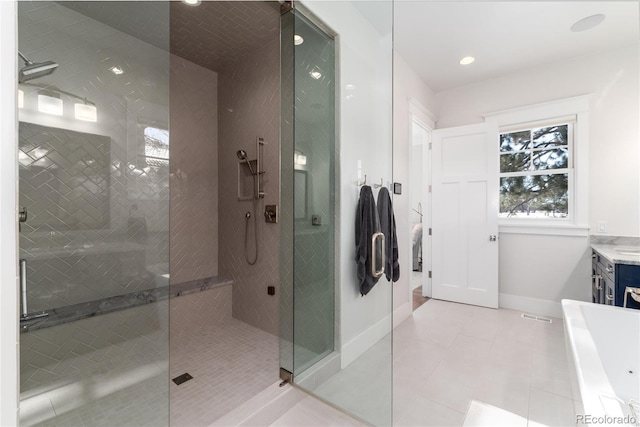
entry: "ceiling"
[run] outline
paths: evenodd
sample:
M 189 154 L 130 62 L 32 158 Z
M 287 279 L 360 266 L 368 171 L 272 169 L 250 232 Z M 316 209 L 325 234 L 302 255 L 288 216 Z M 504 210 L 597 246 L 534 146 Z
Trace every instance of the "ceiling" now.
M 279 32 L 280 4 L 276 1 L 204 1 L 197 6 L 190 6 L 178 1 L 63 1 L 63 5 L 125 33 L 211 70 L 218 71 L 268 42 L 278 40 Z
M 502 1 L 490 2 L 468 1 L 408 1 L 396 0 L 394 12 L 394 44 L 397 51 L 422 78 L 432 90 L 436 92 L 496 77 L 532 67 L 639 42 L 639 10 L 637 1 L 570 1 L 566 2 L 550 1 Z M 602 24 L 590 30 L 582 32 L 571 32 L 570 28 L 577 20 L 599 13 L 605 14 L 606 18 Z M 472 64 L 464 67 L 458 63 L 464 56 L 474 56 L 477 60 Z
M 640 39 L 638 1 L 469 1 L 395 0 L 393 12 L 389 1 L 354 2 L 357 7 L 380 33 L 389 33 L 393 14 L 394 44 L 396 50 L 433 90 L 437 92 L 552 62 L 636 43 Z M 270 40 L 277 39 L 279 31 L 279 3 L 275 1 L 204 1 L 195 8 L 178 1 L 166 2 L 61 2 L 66 6 L 149 43 L 175 54 L 217 72 Z M 570 31 L 571 25 L 582 18 L 599 13 L 607 15 L 604 22 L 591 30 L 575 33 Z M 472 65 L 460 66 L 459 59 L 471 55 L 477 59 Z

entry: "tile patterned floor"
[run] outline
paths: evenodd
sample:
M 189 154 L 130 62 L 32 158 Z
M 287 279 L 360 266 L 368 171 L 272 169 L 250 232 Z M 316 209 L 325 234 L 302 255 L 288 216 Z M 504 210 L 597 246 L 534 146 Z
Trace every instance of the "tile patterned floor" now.
M 523 319 L 520 312 L 502 309 L 496 310 L 435 300 L 430 300 L 413 313 L 413 317 L 404 322 L 394 330 L 394 425 L 403 426 L 429 425 L 452 426 L 500 425 L 523 426 L 566 426 L 574 424 L 573 408 L 565 350 L 563 321 L 555 318 L 551 324 Z
M 573 425 L 573 410 L 565 352 L 563 322 L 557 318 L 550 324 L 523 319 L 520 312 L 502 309 L 495 310 L 434 300 L 430 300 L 415 311 L 413 316 L 394 329 L 393 346 L 393 424 L 399 426 L 469 426 L 500 425 L 533 427 Z M 175 426 L 197 426 L 206 425 L 277 381 L 278 341 L 276 337 L 233 319 L 223 324 L 175 337 L 171 342 L 171 378 L 188 371 L 195 378 L 180 386 L 170 384 L 171 424 Z M 377 345 L 314 392 L 348 407 L 355 413 L 358 407 L 382 420 L 386 419 L 383 402 L 390 401 L 389 388 L 384 385 L 386 374 L 373 379 L 370 373 L 391 365 L 388 342 Z M 146 379 L 124 390 L 106 395 L 92 407 L 86 406 L 57 417 L 53 425 L 128 425 L 130 420 L 122 417 L 134 410 L 150 415 L 144 425 L 167 424 L 164 420 L 153 418 L 153 414 L 162 415 L 162 409 L 138 405 L 154 387 L 162 388 L 166 377 L 148 374 Z M 360 425 L 357 421 L 310 397 L 295 405 L 271 425 L 279 426 Z M 363 396 L 362 390 L 371 390 L 372 396 Z M 359 388 L 359 394 L 351 390 L 354 386 Z
M 563 321 L 555 318 L 551 324 L 523 319 L 520 312 L 502 309 L 496 310 L 435 300 L 430 300 L 413 312 L 413 316 L 394 329 L 393 346 L 394 385 L 393 390 L 393 426 L 517 426 L 530 427 L 575 425 L 565 350 Z M 357 415 L 359 411 L 368 413 L 367 420 L 384 420 L 384 404 L 379 401 L 368 405 L 358 398 L 362 390 L 379 390 L 383 401 L 390 397 L 384 395 L 384 385 L 372 383 L 371 372 L 378 372 L 388 361 L 379 347 L 374 346 L 371 350 L 317 389 L 315 393 L 347 408 Z M 321 425 L 311 412 L 297 412 L 296 425 Z
M 230 319 L 224 323 L 207 327 L 185 336 L 172 337 L 170 367 L 170 378 L 187 372 L 195 378 L 181 385 L 170 384 L 171 425 L 175 427 L 206 426 L 252 397 L 278 380 L 279 372 L 279 357 L 278 338 L 275 336 L 235 319 Z
M 147 426 L 154 427 L 170 425 L 175 427 L 206 426 L 278 380 L 279 364 L 278 338 L 235 319 L 229 319 L 224 322 L 207 326 L 182 335 L 173 334 L 170 343 L 171 354 L 169 362 L 167 352 L 150 351 L 149 346 L 139 342 L 142 338 L 129 340 L 119 344 L 129 349 L 128 357 L 122 357 L 116 362 L 98 366 L 90 374 L 65 378 L 55 383 L 23 393 L 21 405 L 21 425 L 55 426 Z M 195 378 L 179 386 L 168 380 L 186 372 Z M 168 338 L 165 331 L 154 336 L 162 345 Z M 110 351 L 110 347 L 105 347 L 104 352 Z

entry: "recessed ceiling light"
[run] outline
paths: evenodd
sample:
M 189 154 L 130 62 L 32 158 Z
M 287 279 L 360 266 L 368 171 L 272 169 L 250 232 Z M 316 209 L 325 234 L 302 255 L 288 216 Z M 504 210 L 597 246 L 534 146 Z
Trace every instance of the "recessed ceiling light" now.
M 295 34 L 294 37 L 294 44 L 296 45 L 300 45 L 304 42 L 304 38 L 301 36 L 297 34 Z
M 472 56 L 468 56 L 463 58 L 462 58 L 459 63 L 462 65 L 468 65 L 474 62 L 475 60 L 476 59 Z
M 109 69 L 109 70 L 116 75 L 120 75 L 124 73 L 123 69 L 122 68 L 117 66 L 114 66 Z
M 572 25 L 570 29 L 573 32 L 580 32 L 589 30 L 595 27 L 601 23 L 605 20 L 605 14 L 595 14 L 581 19 Z
M 182 0 L 183 2 L 184 3 L 191 6 L 196 6 L 200 4 L 201 2 L 201 0 Z

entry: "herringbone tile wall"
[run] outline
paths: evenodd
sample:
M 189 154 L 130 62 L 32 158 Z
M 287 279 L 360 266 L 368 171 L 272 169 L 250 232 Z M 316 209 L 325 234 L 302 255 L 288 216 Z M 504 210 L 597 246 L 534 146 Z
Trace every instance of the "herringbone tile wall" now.
M 151 161 L 144 155 L 147 142 L 143 134 L 146 127 L 168 129 L 168 98 L 169 54 L 54 2 L 20 2 L 19 7 L 19 38 L 21 51 L 34 60 L 54 59 L 60 65 L 54 73 L 20 86 L 24 92 L 25 104 L 20 110 L 19 149 L 20 205 L 28 209 L 29 217 L 20 234 L 20 257 L 27 259 L 29 311 L 44 310 L 165 285 L 169 266 L 169 174 L 168 161 Z M 36 97 L 43 89 L 58 93 L 63 103 L 63 116 L 40 113 Z M 97 122 L 85 122 L 75 119 L 73 111 L 79 96 L 96 104 Z M 113 65 L 120 65 L 125 72 L 118 77 L 108 69 Z M 162 6 L 149 4 L 149 11 Z
M 170 261 L 171 283 L 179 283 L 218 275 L 218 158 L 217 73 L 211 71 L 176 56 L 171 55 L 171 87 L 170 91 L 171 131 L 171 153 L 170 160 L 171 180 L 170 191 L 171 195 L 170 216 Z
M 280 63 L 279 40 L 277 32 L 274 39 L 231 66 L 219 71 L 219 228 L 220 232 L 219 245 L 220 274 L 233 279 L 233 317 L 273 334 L 278 335 L 278 293 L 274 296 L 267 295 L 267 286 L 272 285 L 279 289 L 279 224 L 265 224 L 263 212 L 265 204 L 279 204 L 279 109 Z M 266 197 L 255 202 L 238 200 L 238 168 L 243 167 L 236 155 L 236 150 L 245 149 L 250 159 L 256 159 L 255 142 L 257 137 L 263 137 L 265 141 L 263 163 L 262 187 Z M 253 221 L 258 221 L 258 259 L 255 265 L 249 265 L 244 256 L 246 212 L 251 212 Z M 249 256 L 253 255 L 254 247 L 253 238 L 254 226 L 252 221 L 249 225 Z

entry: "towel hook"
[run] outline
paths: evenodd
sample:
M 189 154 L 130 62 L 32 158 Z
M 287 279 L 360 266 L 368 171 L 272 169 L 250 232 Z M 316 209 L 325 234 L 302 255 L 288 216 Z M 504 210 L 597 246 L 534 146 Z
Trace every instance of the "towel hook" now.
M 358 181 L 357 184 L 358 186 L 362 186 L 366 185 L 367 180 L 367 176 L 365 173 L 364 177 L 364 181 L 362 183 Z
M 380 184 L 374 184 L 374 188 L 381 188 L 383 185 L 383 178 L 380 179 Z

